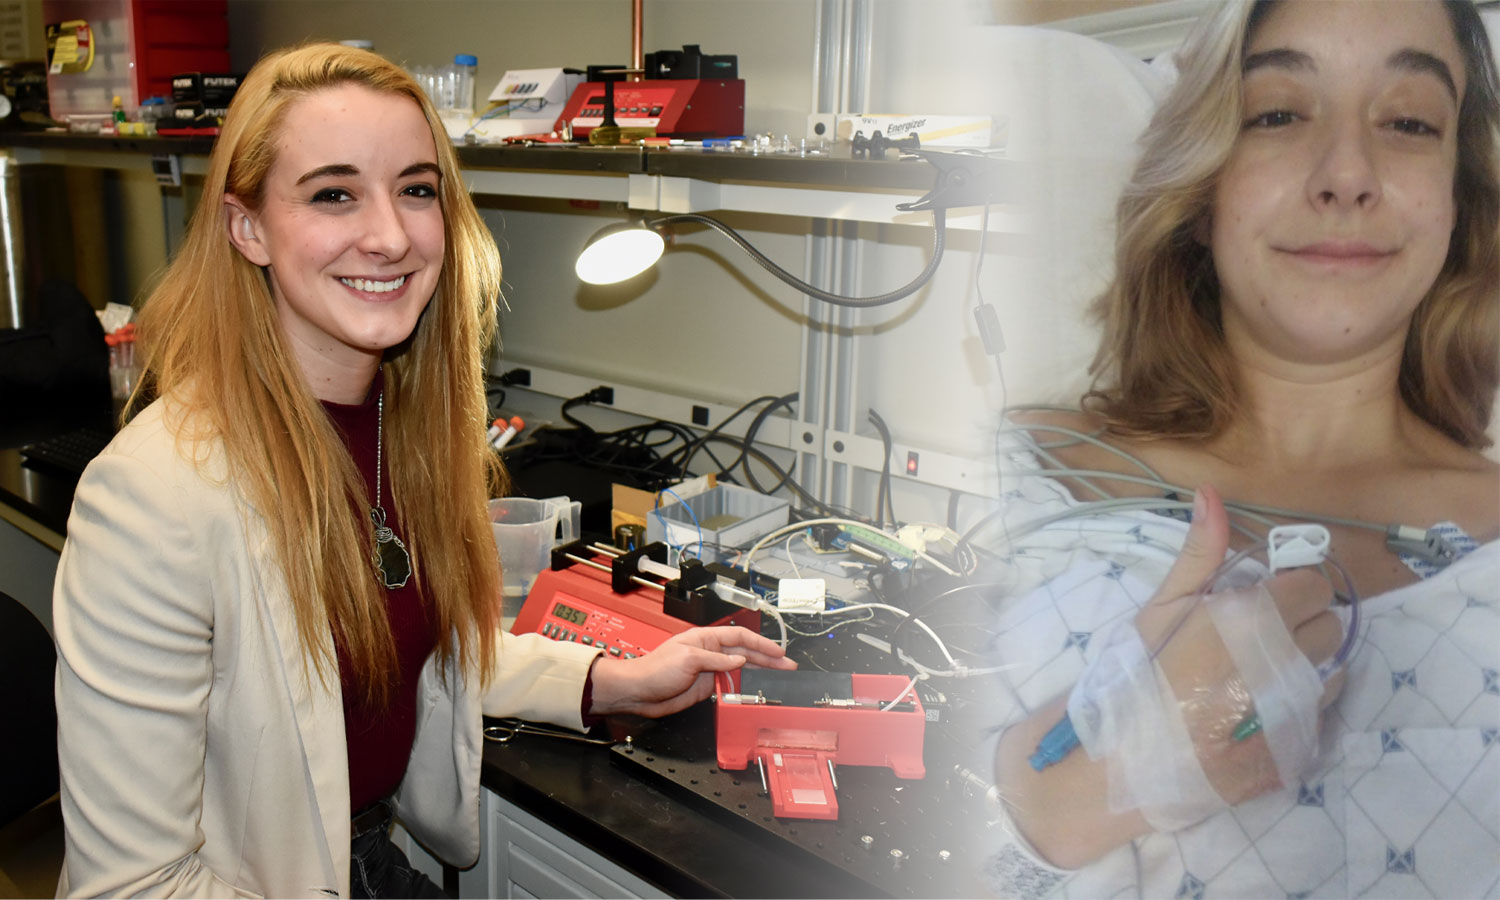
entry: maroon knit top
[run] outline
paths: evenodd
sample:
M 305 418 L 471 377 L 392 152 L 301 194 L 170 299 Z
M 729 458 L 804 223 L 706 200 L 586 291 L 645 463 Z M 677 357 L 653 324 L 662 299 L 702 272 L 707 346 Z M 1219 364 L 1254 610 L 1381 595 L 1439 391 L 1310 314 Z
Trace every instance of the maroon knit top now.
M 417 578 L 413 575 L 404 587 L 384 590 L 391 630 L 397 651 L 398 673 L 387 705 L 384 709 L 371 708 L 358 699 L 365 692 L 352 679 L 350 662 L 341 648 L 338 654 L 348 752 L 351 812 L 356 812 L 395 791 L 404 776 L 415 736 L 418 679 L 424 664 L 437 646 L 437 633 Z M 368 396 L 358 405 L 322 403 L 345 442 L 367 486 L 367 496 L 374 496 L 377 431 L 377 398 L 383 382 L 378 374 Z M 387 514 L 387 523 L 403 541 L 407 537 L 396 514 L 391 496 L 388 452 L 382 456 L 381 502 Z M 361 535 L 371 533 L 367 507 L 359 510 L 362 521 Z M 363 548 L 368 555 L 374 548 Z

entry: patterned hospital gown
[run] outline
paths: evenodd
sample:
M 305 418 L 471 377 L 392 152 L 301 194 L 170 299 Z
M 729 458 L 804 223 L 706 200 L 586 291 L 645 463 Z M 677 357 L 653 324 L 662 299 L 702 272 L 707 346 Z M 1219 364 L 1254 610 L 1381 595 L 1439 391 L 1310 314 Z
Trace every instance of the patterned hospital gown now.
M 1469 552 L 1456 563 L 1410 586 L 1363 601 L 1359 638 L 1341 697 L 1325 716 L 1320 762 L 1301 782 L 1241 804 L 1176 833 L 1148 835 L 1073 873 L 1049 868 L 1016 840 L 1003 815 L 992 825 L 998 849 L 986 864 L 989 886 L 1005 897 L 1500 897 L 1500 541 L 1473 548 Z M 1160 514 L 1123 512 L 1066 520 L 1014 541 L 1016 572 L 1024 587 L 1002 610 L 993 647 L 999 661 L 1015 664 L 991 713 L 989 758 L 1001 730 L 1072 687 L 1111 625 L 1134 614 L 1169 568 L 1186 532 L 1186 524 Z M 1034 474 L 1005 477 L 1006 530 L 1077 504 L 1058 483 Z M 1025 473 L 1037 470 L 1029 454 L 1017 453 L 1011 458 Z M 1256 581 L 1267 573 L 1257 562 L 1240 574 Z

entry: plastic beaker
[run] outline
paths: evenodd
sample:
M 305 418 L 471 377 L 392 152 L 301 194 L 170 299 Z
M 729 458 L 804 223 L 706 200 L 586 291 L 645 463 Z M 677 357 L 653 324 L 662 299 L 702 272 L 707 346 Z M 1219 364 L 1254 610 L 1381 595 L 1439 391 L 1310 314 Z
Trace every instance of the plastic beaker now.
M 501 561 L 503 590 L 502 619 L 507 630 L 518 613 L 538 573 L 550 565 L 550 551 L 556 544 L 571 542 L 578 534 L 581 503 L 562 496 L 544 500 L 511 497 L 489 500 L 489 518 Z

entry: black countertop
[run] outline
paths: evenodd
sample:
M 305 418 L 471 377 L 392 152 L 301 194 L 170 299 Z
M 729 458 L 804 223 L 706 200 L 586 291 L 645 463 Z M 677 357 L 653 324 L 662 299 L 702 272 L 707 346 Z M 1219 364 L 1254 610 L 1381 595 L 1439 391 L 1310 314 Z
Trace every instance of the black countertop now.
M 23 460 L 19 448 L 31 443 L 44 440 L 77 428 L 111 430 L 114 412 L 110 407 L 106 391 L 103 395 L 84 398 L 73 395 L 38 399 L 30 404 L 13 404 L 0 419 L 0 503 L 59 537 L 64 536 L 78 475 L 46 467 L 38 467 Z
M 670 894 L 687 897 L 871 897 L 870 887 L 833 868 L 802 857 L 771 858 L 717 817 L 621 767 L 607 748 L 531 735 L 505 745 L 486 742 L 481 784 Z
M 941 740 L 929 747 L 927 779 L 907 782 L 878 767 L 838 768 L 840 818 L 834 822 L 774 818 L 756 772 L 723 772 L 714 768 L 713 705 L 709 702 L 658 722 L 610 722 L 616 738 L 632 733 L 637 743 L 609 748 L 526 734 L 504 745 L 487 741 L 482 774 L 483 785 L 670 894 L 691 897 L 893 897 L 974 896 L 983 889 L 976 880 L 984 814 L 976 802 L 948 783 L 951 764 L 941 763 Z M 705 779 L 700 787 L 687 790 L 649 772 L 670 770 Z

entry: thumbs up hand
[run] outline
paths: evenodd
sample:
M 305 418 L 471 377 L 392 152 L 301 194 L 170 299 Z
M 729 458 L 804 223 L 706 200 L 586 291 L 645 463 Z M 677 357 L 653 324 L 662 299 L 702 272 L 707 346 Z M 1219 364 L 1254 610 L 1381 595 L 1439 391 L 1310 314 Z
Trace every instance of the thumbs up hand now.
M 1156 830 L 1173 830 L 1299 778 L 1316 756 L 1319 711 L 1338 694 L 1341 676 L 1323 683 L 1312 666 L 1332 657 L 1342 639 L 1343 627 L 1331 610 L 1332 590 L 1327 580 L 1308 568 L 1282 573 L 1261 584 L 1214 593 L 1199 594 L 1225 560 L 1229 536 L 1228 516 L 1215 489 L 1204 485 L 1196 495 L 1193 521 L 1179 558 L 1151 600 L 1136 614 L 1134 634 L 1116 632 L 1104 657 L 1086 673 L 1068 706 L 1089 756 L 1107 761 L 1111 810 L 1138 808 Z

